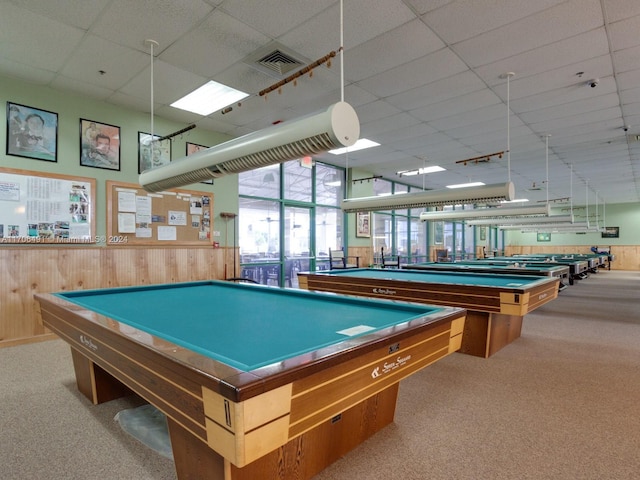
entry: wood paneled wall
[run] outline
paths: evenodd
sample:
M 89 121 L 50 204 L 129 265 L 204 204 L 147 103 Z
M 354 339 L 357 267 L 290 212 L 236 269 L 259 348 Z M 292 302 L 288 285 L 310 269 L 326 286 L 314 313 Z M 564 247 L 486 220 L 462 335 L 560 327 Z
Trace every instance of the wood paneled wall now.
M 229 278 L 233 275 L 233 248 L 214 249 L 210 247 L 173 248 L 155 247 L 87 247 L 77 246 L 44 248 L 22 247 L 0 247 L 0 347 L 49 339 L 53 336 L 41 325 L 34 294 L 76 290 Z
M 624 245 L 622 246 L 612 246 L 612 252 L 615 256 L 615 259 L 611 265 L 611 269 L 619 270 L 640 271 L 640 246 L 636 245 Z M 505 249 L 505 255 L 525 254 L 546 253 L 570 254 L 573 253 L 592 253 L 589 246 L 580 245 L 574 246 L 567 245 L 557 246 L 548 245 L 544 246 L 532 245 L 534 246 L 507 246 Z

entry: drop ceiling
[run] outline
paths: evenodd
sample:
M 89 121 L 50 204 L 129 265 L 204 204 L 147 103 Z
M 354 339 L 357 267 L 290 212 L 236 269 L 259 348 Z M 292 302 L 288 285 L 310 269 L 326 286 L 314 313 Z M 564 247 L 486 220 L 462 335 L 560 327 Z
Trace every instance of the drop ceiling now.
M 379 142 L 381 146 L 336 157 L 328 154 L 317 159 L 337 165 L 352 167 L 431 190 L 469 181 L 492 183 L 513 180 L 517 196 L 537 201 L 571 198 L 572 203 L 636 203 L 640 197 L 640 0 L 344 0 L 344 21 L 341 25 L 339 0 L 0 0 L 0 74 L 145 112 L 150 112 L 150 50 L 145 40 L 154 39 L 154 115 L 199 128 L 238 136 L 315 111 L 343 98 L 358 111 L 362 136 Z M 169 107 L 170 103 L 211 79 L 252 94 L 224 116 L 220 111 L 203 118 Z M 262 98 L 257 94 L 298 69 L 279 75 L 276 69 L 259 68 L 253 59 L 274 50 L 307 64 L 339 50 L 343 31 L 344 56 L 333 57 L 330 68 L 324 65 Z M 423 176 L 399 178 L 395 172 L 440 164 L 446 171 Z M 506 154 L 478 163 L 460 161 L 501 151 Z M 506 72 L 516 73 L 507 81 Z

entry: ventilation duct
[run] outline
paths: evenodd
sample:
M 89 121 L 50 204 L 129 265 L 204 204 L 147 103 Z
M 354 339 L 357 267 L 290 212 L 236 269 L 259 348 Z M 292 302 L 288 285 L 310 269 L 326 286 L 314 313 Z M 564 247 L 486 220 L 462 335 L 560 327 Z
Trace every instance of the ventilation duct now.
M 514 185 L 510 182 L 502 184 L 495 184 L 457 189 L 424 191 L 413 193 L 402 193 L 392 195 L 346 199 L 341 202 L 342 210 L 347 213 L 363 211 L 378 211 L 382 210 L 416 208 L 428 206 L 439 206 L 461 204 L 467 204 L 486 203 L 514 199 Z
M 354 109 L 347 102 L 338 102 L 322 111 L 245 135 L 172 162 L 167 165 L 142 172 L 139 177 L 139 184 L 148 192 L 157 192 L 231 174 L 238 173 L 325 152 L 333 149 L 351 146 L 358 140 L 360 132 L 359 120 Z

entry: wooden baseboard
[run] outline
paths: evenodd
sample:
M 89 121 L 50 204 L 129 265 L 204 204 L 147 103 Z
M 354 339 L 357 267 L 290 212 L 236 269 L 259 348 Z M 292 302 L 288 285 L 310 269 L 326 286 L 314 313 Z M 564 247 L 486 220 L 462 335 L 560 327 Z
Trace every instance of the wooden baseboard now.
M 48 334 L 39 335 L 31 337 L 26 337 L 14 339 L 10 339 L 2 341 L 0 341 L 0 348 L 10 347 L 15 346 L 26 344 L 35 343 L 53 340 L 59 338 L 53 333 L 46 333 Z

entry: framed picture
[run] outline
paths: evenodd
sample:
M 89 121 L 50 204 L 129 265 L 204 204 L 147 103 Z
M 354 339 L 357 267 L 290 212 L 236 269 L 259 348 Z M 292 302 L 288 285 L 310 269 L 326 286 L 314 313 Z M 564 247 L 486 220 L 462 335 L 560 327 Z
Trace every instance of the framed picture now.
M 198 152 L 205 149 L 210 148 L 205 146 L 188 142 L 186 142 L 186 156 L 188 156 Z M 212 178 L 211 180 L 206 180 L 199 183 L 214 185 L 214 181 Z
M 601 234 L 601 238 L 619 238 L 619 227 L 605 227 L 603 232 Z
M 80 165 L 90 167 L 120 171 L 120 128 L 116 126 L 97 122 L 92 120 L 80 119 Z
M 169 164 L 171 160 L 171 139 L 168 138 L 158 142 L 160 136 L 154 135 L 152 140 L 152 135 L 148 133 L 138 132 L 138 173 L 141 173 L 145 170 L 156 168 L 163 165 Z
M 361 237 L 366 238 L 370 237 L 370 212 L 357 212 L 356 215 L 357 224 L 356 225 L 356 237 Z
M 537 233 L 537 242 L 550 242 L 551 240 L 551 234 L 549 233 Z
M 7 129 L 6 154 L 16 156 L 48 161 L 57 162 L 58 113 L 56 113 L 18 104 L 7 102 Z

